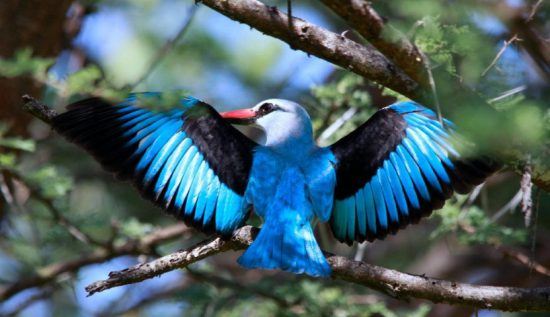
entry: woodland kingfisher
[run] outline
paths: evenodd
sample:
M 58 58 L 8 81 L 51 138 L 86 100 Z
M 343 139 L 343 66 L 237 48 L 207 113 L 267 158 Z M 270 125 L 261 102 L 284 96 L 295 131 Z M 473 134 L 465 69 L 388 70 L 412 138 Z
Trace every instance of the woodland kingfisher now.
M 335 238 L 348 244 L 384 238 L 440 208 L 453 192 L 466 193 L 498 169 L 494 161 L 480 157 L 464 156 L 456 142 L 454 125 L 446 119 L 440 120 L 434 112 L 412 101 L 400 102 L 381 109 L 354 131 L 328 147 L 320 147 L 314 142 L 311 119 L 303 107 L 292 101 L 277 99 L 264 100 L 252 108 L 219 113 L 210 105 L 193 97 L 179 96 L 172 103 L 173 109 L 165 112 L 147 110 L 142 106 L 163 102 L 163 93 L 143 93 L 131 95 L 121 103 L 113 103 L 100 98 L 91 98 L 68 105 L 68 110 L 53 119 L 53 128 L 59 133 L 88 151 L 108 170 L 121 179 L 131 181 L 144 196 L 169 213 L 204 232 L 230 237 L 234 230 L 244 225 L 252 211 L 264 221 L 257 238 L 237 261 L 246 268 L 276 269 L 313 276 L 330 276 L 331 269 L 316 240 L 312 227 L 313 221 L 328 222 Z M 254 125 L 262 130 L 261 137 L 253 139 L 247 137 L 232 125 Z

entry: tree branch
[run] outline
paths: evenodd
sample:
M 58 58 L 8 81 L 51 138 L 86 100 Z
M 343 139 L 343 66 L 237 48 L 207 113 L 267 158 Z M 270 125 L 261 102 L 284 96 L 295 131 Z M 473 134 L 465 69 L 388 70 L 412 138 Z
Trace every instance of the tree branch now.
M 550 310 L 550 287 L 538 288 L 525 288 L 482 286 L 459 283 L 404 273 L 358 261 L 354 261 L 341 256 L 329 255 L 328 259 L 333 271 L 332 278 L 360 284 L 400 299 L 407 299 L 412 297 L 426 299 L 436 303 L 442 302 L 452 304 L 509 311 L 537 311 Z M 119 271 L 110 272 L 108 279 L 93 283 L 86 287 L 86 291 L 91 295 L 115 287 L 139 282 L 173 270 L 182 268 L 210 256 L 230 250 L 242 250 L 252 243 L 259 229 L 250 226 L 246 226 L 237 230 L 230 240 L 225 241 L 220 238 L 209 239 L 190 248 L 167 255 L 147 263 L 141 264 Z
M 119 271 L 110 272 L 108 279 L 92 283 L 85 288 L 89 296 L 102 291 L 115 287 L 139 282 L 179 268 L 183 268 L 207 257 L 230 250 L 242 250 L 252 243 L 258 229 L 250 226 L 246 226 L 236 230 L 231 239 L 226 241 L 220 238 L 212 238 L 199 243 L 191 248 L 173 253 L 159 258 L 150 262 L 141 264 Z
M 418 48 L 405 37 L 402 33 L 390 26 L 385 24 L 385 20 L 372 7 L 370 2 L 362 0 L 321 0 L 324 4 L 344 20 L 364 38 L 398 66 L 411 78 L 425 87 L 429 87 L 428 76 L 423 62 L 424 58 Z
M 162 243 L 179 237 L 191 229 L 183 224 L 179 224 L 161 229 L 149 234 L 138 240 L 131 240 L 119 246 L 115 246 L 110 249 L 99 248 L 94 252 L 90 254 L 71 261 L 55 263 L 38 270 L 36 275 L 16 282 L 0 288 L 0 302 L 1 302 L 22 291 L 28 289 L 42 286 L 57 279 L 61 275 L 65 273 L 76 272 L 81 268 L 90 264 L 101 263 L 106 261 L 123 255 L 146 254 L 156 246 Z
M 394 90 L 413 99 L 422 95 L 419 85 L 378 51 L 370 47 L 366 47 L 343 36 L 332 32 L 303 20 L 295 17 L 292 18 L 292 28 L 289 27 L 289 17 L 275 7 L 271 7 L 255 0 L 228 0 L 224 1 L 210 0 L 204 0 L 200 2 L 232 19 L 250 26 L 266 34 L 279 39 L 289 44 L 291 48 L 300 50 L 328 61 Z
M 52 119 L 57 116 L 57 112 L 46 105 L 38 101 L 32 97 L 28 95 L 23 95 L 22 99 L 24 103 L 23 106 L 23 110 L 31 114 L 35 117 L 48 124 L 50 124 Z

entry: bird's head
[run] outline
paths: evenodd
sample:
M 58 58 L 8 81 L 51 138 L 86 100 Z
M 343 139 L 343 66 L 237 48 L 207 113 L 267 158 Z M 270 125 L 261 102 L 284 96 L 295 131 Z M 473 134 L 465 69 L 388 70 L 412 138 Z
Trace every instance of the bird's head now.
M 298 104 L 292 101 L 281 99 L 269 99 L 259 103 L 252 108 L 230 111 L 221 113 L 222 117 L 232 124 L 243 125 L 253 125 L 260 128 L 266 134 L 261 142 L 263 145 L 272 147 L 291 146 L 297 146 L 301 143 L 306 143 L 313 144 L 312 129 L 311 120 L 306 110 Z

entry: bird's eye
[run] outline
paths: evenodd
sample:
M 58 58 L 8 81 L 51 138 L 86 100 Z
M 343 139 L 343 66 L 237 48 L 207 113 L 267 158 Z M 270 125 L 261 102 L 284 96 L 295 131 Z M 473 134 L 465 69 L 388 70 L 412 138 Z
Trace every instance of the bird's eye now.
M 259 110 L 262 115 L 264 115 L 273 111 L 277 109 L 277 106 L 271 103 L 265 103 L 260 106 Z

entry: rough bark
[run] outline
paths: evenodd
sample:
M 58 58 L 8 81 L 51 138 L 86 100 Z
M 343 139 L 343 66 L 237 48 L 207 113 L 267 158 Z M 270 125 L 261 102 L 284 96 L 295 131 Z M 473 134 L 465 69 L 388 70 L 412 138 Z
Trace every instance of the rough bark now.
M 372 7 L 370 2 L 362 0 L 320 0 L 329 8 L 343 19 L 364 38 L 405 72 L 410 77 L 417 82 L 426 87 L 428 86 L 428 76 L 424 66 L 423 57 L 419 49 L 397 30 L 386 24 L 385 19 L 378 14 Z
M 210 0 L 203 0 L 202 3 L 234 20 L 244 23 L 266 34 L 282 40 L 294 48 L 326 60 L 356 73 L 414 99 L 420 94 L 419 85 L 391 62 L 382 54 L 373 48 L 364 46 L 341 35 L 337 34 L 298 18 L 294 17 L 290 21 L 288 16 L 277 9 L 255 0 L 228 0 L 224 1 Z
M 66 14 L 72 0 L 1 0 L 0 5 L 0 33 L 2 37 L 0 44 L 0 58 L 10 58 L 18 50 L 24 48 L 31 48 L 36 56 L 43 57 L 55 57 L 63 47 L 64 41 L 64 35 L 63 26 Z M 0 77 L 0 121 L 11 123 L 12 133 L 21 134 L 26 134 L 27 125 L 31 118 L 19 111 L 21 96 L 26 93 L 36 95 L 40 94 L 41 85 L 29 78 L 4 78 Z

